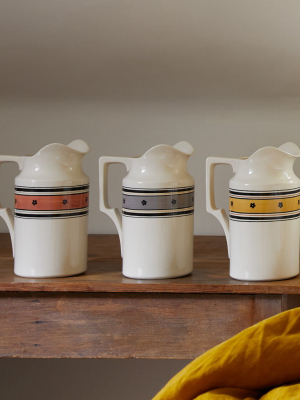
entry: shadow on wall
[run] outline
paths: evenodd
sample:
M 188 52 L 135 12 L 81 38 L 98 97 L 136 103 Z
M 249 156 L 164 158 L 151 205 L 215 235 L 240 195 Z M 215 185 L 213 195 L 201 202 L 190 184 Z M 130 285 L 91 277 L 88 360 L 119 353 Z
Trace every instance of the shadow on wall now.
M 60 360 L 36 359 L 0 359 L 0 376 L 1 398 L 7 400 L 14 400 L 18 399 L 27 400 L 84 400 L 150 400 L 167 382 L 171 378 L 190 361 L 184 360 L 77 360 L 64 359 Z

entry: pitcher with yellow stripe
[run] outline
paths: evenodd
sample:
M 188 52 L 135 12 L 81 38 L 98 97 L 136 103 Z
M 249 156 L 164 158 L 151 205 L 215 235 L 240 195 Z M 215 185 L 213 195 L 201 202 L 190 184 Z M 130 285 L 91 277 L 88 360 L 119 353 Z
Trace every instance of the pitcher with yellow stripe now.
M 300 180 L 295 174 L 293 168 L 294 162 L 300 155 L 300 149 L 294 143 L 286 143 L 278 148 L 272 147 L 266 147 L 257 151 L 249 158 L 236 159 L 213 157 L 208 158 L 206 164 L 206 201 L 207 211 L 216 217 L 220 222 L 225 232 L 230 260 L 230 277 L 240 280 L 259 281 L 278 280 L 290 278 L 299 274 L 299 227 L 300 205 Z M 219 164 L 227 164 L 231 165 L 235 174 L 229 183 L 229 219 L 224 209 L 216 208 L 214 194 L 214 167 Z

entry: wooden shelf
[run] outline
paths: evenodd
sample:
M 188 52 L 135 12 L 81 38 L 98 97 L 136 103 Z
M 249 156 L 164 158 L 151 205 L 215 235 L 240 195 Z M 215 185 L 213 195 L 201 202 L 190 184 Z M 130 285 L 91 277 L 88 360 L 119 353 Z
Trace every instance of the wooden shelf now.
M 122 277 L 122 263 L 118 236 L 112 235 L 90 235 L 89 240 L 89 254 L 88 271 L 84 274 L 70 278 L 38 279 L 21 278 L 14 275 L 10 239 L 7 234 L 0 234 L 0 357 L 75 358 L 171 358 L 192 359 L 217 344 L 259 321 L 283 311 L 300 305 L 300 278 L 274 282 L 242 282 L 230 278 L 225 237 L 195 237 L 194 270 L 192 274 L 182 278 L 159 280 L 135 280 Z
M 48 279 L 29 279 L 17 277 L 13 272 L 13 261 L 8 234 L 0 234 L 0 292 L 10 291 L 19 292 L 91 292 L 116 293 L 120 292 L 139 293 L 197 293 L 268 294 L 300 294 L 300 277 L 282 281 L 264 282 L 247 282 L 234 280 L 229 277 L 229 265 L 225 237 L 195 236 L 195 254 L 194 269 L 192 274 L 182 278 L 158 280 L 138 280 L 125 278 L 122 274 L 122 262 L 119 250 L 119 238 L 114 235 L 90 235 L 89 240 L 89 256 L 88 269 L 86 273 L 73 277 Z

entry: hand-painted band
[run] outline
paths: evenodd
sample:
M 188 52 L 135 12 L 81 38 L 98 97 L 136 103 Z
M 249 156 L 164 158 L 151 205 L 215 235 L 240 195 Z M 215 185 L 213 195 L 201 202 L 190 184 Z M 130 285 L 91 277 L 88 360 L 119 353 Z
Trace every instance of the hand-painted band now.
M 89 195 L 88 184 L 83 185 L 59 187 L 39 188 L 25 187 L 15 186 L 15 217 L 20 218 L 42 218 L 46 219 L 53 218 L 73 218 L 76 216 L 83 216 L 88 214 Z
M 123 188 L 123 215 L 127 217 L 160 218 L 185 216 L 194 214 L 194 186 L 190 186 L 186 187 L 177 188 L 147 189 Z
M 269 221 L 288 220 L 298 218 L 300 215 L 300 192 L 299 188 L 294 189 L 275 191 L 246 191 L 230 190 L 229 207 L 229 215 L 231 220 L 240 221 Z

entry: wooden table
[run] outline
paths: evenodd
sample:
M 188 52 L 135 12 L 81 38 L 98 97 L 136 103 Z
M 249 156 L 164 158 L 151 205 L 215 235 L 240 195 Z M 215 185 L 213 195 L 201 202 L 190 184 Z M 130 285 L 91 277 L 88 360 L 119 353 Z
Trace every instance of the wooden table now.
M 300 278 L 274 282 L 241 282 L 229 278 L 229 261 L 224 237 L 195 237 L 195 260 L 193 273 L 187 277 L 164 280 L 134 280 L 123 277 L 121 273 L 121 262 L 118 236 L 102 235 L 90 235 L 89 240 L 89 261 L 87 273 L 76 277 L 48 279 L 27 279 L 14 276 L 10 240 L 7 234 L 0 234 L 0 357 L 42 358 L 156 358 L 193 359 L 210 348 L 263 319 L 300 305 Z

